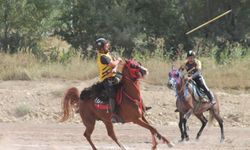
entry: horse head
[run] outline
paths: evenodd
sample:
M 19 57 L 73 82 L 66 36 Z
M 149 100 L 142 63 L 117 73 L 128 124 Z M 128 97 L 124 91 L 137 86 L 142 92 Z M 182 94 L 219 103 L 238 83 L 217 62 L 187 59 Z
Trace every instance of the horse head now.
M 169 75 L 167 86 L 171 89 L 177 89 L 177 86 L 181 84 L 183 76 L 181 71 L 175 68 L 171 68 L 173 69 L 169 72 L 168 77 Z
M 129 78 L 135 81 L 136 80 L 141 79 L 139 78 L 143 78 L 148 74 L 148 70 L 140 64 L 140 63 L 133 59 L 129 59 L 131 60 L 125 60 L 125 62 L 123 72 L 123 76 L 127 78 Z

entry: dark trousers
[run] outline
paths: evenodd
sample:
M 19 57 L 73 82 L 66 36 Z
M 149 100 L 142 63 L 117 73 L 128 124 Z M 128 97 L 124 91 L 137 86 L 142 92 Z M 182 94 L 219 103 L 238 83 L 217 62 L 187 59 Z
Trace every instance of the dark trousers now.
M 111 112 L 115 112 L 115 108 L 116 102 L 115 104 L 116 92 L 116 86 L 117 84 L 114 80 L 116 79 L 112 78 L 108 78 L 103 81 L 103 82 L 105 90 L 107 90 L 108 97 L 110 106 L 111 106 Z
M 207 86 L 204 79 L 202 75 L 199 75 L 199 76 L 193 79 L 197 85 L 198 87 L 202 89 L 209 99 L 211 101 L 215 100 L 214 99 L 214 97 L 212 93 Z

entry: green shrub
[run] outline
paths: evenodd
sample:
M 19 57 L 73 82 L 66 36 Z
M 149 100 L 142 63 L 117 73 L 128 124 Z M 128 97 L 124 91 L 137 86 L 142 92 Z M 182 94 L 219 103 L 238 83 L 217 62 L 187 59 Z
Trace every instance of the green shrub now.
M 17 117 L 21 117 L 26 115 L 31 112 L 31 108 L 27 105 L 25 104 L 21 104 L 17 106 L 15 110 L 15 116 Z

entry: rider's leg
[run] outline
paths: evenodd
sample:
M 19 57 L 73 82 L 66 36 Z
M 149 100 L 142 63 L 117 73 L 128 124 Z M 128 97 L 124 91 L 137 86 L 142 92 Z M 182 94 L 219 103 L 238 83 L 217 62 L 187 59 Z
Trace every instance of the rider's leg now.
M 116 105 L 116 99 L 115 101 L 116 93 L 116 86 L 115 88 L 116 82 L 114 81 L 115 79 L 113 78 L 108 79 L 106 80 L 104 86 L 105 84 L 105 88 L 106 88 L 108 93 L 109 103 L 111 107 L 112 119 L 111 117 L 113 123 L 114 122 L 121 122 L 121 120 L 118 115 L 119 113 L 118 107 Z
M 196 79 L 194 79 L 197 84 L 199 88 L 203 89 L 205 94 L 207 95 L 211 103 L 214 104 L 216 103 L 213 93 L 211 92 L 207 86 L 205 81 L 203 77 L 201 76 L 197 77 Z

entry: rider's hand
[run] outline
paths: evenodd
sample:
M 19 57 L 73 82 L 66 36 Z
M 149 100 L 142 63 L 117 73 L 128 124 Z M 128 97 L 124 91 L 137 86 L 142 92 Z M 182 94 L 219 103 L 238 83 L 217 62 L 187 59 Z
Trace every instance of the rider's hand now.
M 188 81 L 192 80 L 192 77 L 188 77 L 186 78 L 187 80 Z
M 119 57 L 118 56 L 117 60 L 121 61 L 123 60 Z

